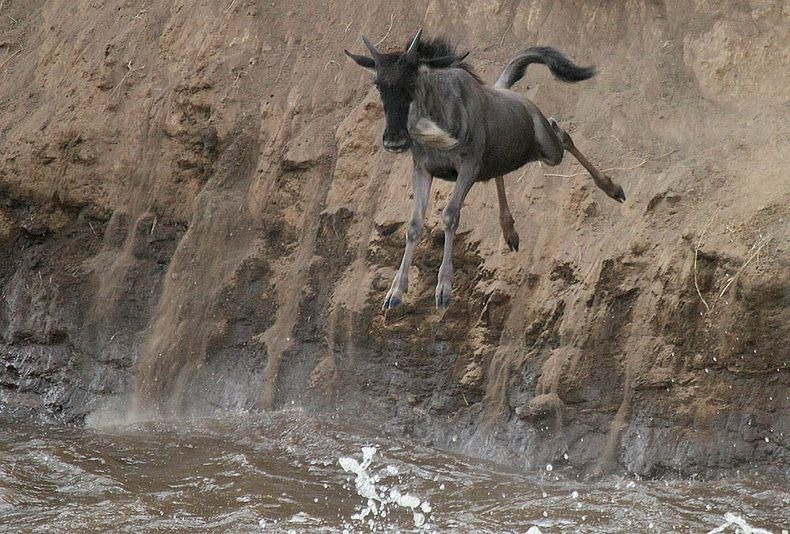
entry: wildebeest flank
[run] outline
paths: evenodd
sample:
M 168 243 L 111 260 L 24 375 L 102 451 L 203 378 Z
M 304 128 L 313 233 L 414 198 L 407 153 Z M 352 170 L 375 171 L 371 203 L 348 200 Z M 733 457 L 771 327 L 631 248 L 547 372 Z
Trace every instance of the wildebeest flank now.
M 408 273 L 416 243 L 422 231 L 433 177 L 456 182 L 442 215 L 445 231 L 444 249 L 435 294 L 436 307 L 444 310 L 450 303 L 453 268 L 452 247 L 464 199 L 475 182 L 496 179 L 502 231 L 511 250 L 518 250 L 519 239 L 507 202 L 502 176 L 532 161 L 541 161 L 552 166 L 560 164 L 566 149 L 588 170 L 597 186 L 613 199 L 621 202 L 626 199 L 623 190 L 597 169 L 578 151 L 570 137 L 552 118 L 546 118 L 532 102 L 508 89 L 523 77 L 529 64 L 538 63 L 546 65 L 557 79 L 567 82 L 577 82 L 594 76 L 594 69 L 579 67 L 557 50 L 549 47 L 531 47 L 513 57 L 508 63 L 493 87 L 487 87 L 464 60 L 468 54 L 458 55 L 445 39 L 422 42 L 420 29 L 404 52 L 381 53 L 363 36 L 370 57 L 344 52 L 358 64 L 375 73 L 374 82 L 380 93 L 386 117 L 383 145 L 386 150 L 393 152 L 411 151 L 413 162 L 412 180 L 413 205 L 402 262 L 383 304 L 384 309 L 397 307 L 408 288 Z

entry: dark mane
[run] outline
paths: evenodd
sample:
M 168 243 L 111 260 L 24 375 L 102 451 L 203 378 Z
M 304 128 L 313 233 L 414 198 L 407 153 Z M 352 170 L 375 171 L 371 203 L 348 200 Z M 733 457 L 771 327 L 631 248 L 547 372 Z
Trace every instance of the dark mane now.
M 457 54 L 456 47 L 446 37 L 437 37 L 430 40 L 421 40 L 418 45 L 418 55 L 420 59 L 429 59 L 442 57 Z M 452 68 L 461 68 L 467 72 L 480 83 L 483 83 L 481 79 L 469 64 L 465 62 L 454 64 Z
M 456 48 L 446 37 L 437 37 L 430 40 L 421 40 L 418 45 L 418 56 L 422 59 L 429 59 L 441 57 L 454 54 L 456 53 Z
M 446 37 L 437 37 L 430 40 L 421 40 L 418 44 L 418 56 L 421 61 L 426 61 L 433 58 L 438 58 L 457 54 L 456 47 Z M 485 84 L 470 65 L 464 61 L 453 65 L 452 68 L 459 68 L 464 70 L 472 76 L 477 81 L 481 84 Z M 396 61 L 404 53 L 401 51 L 392 51 L 381 55 L 392 61 Z

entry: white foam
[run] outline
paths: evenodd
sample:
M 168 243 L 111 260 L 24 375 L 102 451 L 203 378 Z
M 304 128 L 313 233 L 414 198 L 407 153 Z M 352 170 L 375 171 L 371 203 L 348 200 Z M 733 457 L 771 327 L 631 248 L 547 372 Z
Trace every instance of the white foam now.
M 725 523 L 718 527 L 708 532 L 708 534 L 716 534 L 724 532 L 730 527 L 733 527 L 733 531 L 738 534 L 772 534 L 770 531 L 760 528 L 753 527 L 747 523 L 748 522 L 741 517 L 730 512 L 724 514 Z

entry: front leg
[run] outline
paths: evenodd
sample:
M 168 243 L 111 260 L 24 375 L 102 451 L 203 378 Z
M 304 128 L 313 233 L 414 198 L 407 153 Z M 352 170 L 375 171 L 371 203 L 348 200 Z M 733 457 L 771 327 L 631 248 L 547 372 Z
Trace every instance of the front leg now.
M 479 171 L 479 164 L 475 162 L 461 162 L 456 183 L 447 205 L 443 212 L 442 217 L 445 228 L 445 238 L 442 262 L 439 271 L 435 297 L 437 309 L 445 309 L 450 305 L 453 272 L 452 255 L 454 237 L 459 224 L 460 216 L 460 211 L 466 196 L 477 178 Z
M 427 209 L 432 180 L 431 176 L 418 166 L 414 165 L 412 178 L 413 198 L 413 204 L 411 216 L 407 231 L 405 251 L 400 266 L 382 306 L 383 310 L 394 308 L 401 304 L 403 293 L 408 290 L 408 272 L 411 265 L 414 248 L 419 239 L 423 229 L 425 216 Z

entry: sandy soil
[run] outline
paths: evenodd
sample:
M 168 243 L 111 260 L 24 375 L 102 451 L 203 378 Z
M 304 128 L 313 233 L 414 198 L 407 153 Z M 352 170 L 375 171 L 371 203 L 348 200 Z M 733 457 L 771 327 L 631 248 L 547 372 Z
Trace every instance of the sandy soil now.
M 433 443 L 529 468 L 551 462 L 590 472 L 625 470 L 645 475 L 700 473 L 747 465 L 787 467 L 789 455 L 790 207 L 790 69 L 790 21 L 785 3 L 765 1 L 684 2 L 574 2 L 483 0 L 475 3 L 382 1 L 328 3 L 318 12 L 315 2 L 86 0 L 0 0 L 0 411 L 8 416 L 78 422 L 102 410 L 132 416 L 200 414 L 215 410 L 275 409 L 292 403 L 368 421 Z M 509 253 L 499 231 L 494 184 L 475 185 L 462 214 L 455 254 L 454 302 L 444 315 L 432 308 L 442 241 L 440 214 L 452 184 L 437 183 L 403 307 L 384 316 L 379 308 L 399 262 L 410 205 L 409 157 L 386 154 L 379 145 L 384 116 L 367 74 L 342 55 L 344 47 L 361 53 L 363 32 L 382 48 L 403 46 L 418 27 L 453 37 L 485 80 L 493 82 L 508 58 L 527 45 L 549 44 L 600 70 L 593 81 L 564 85 L 534 65 L 516 88 L 569 130 L 581 150 L 623 185 L 629 200 L 621 206 L 607 198 L 569 156 L 559 167 L 529 166 L 505 178 L 522 250 Z

